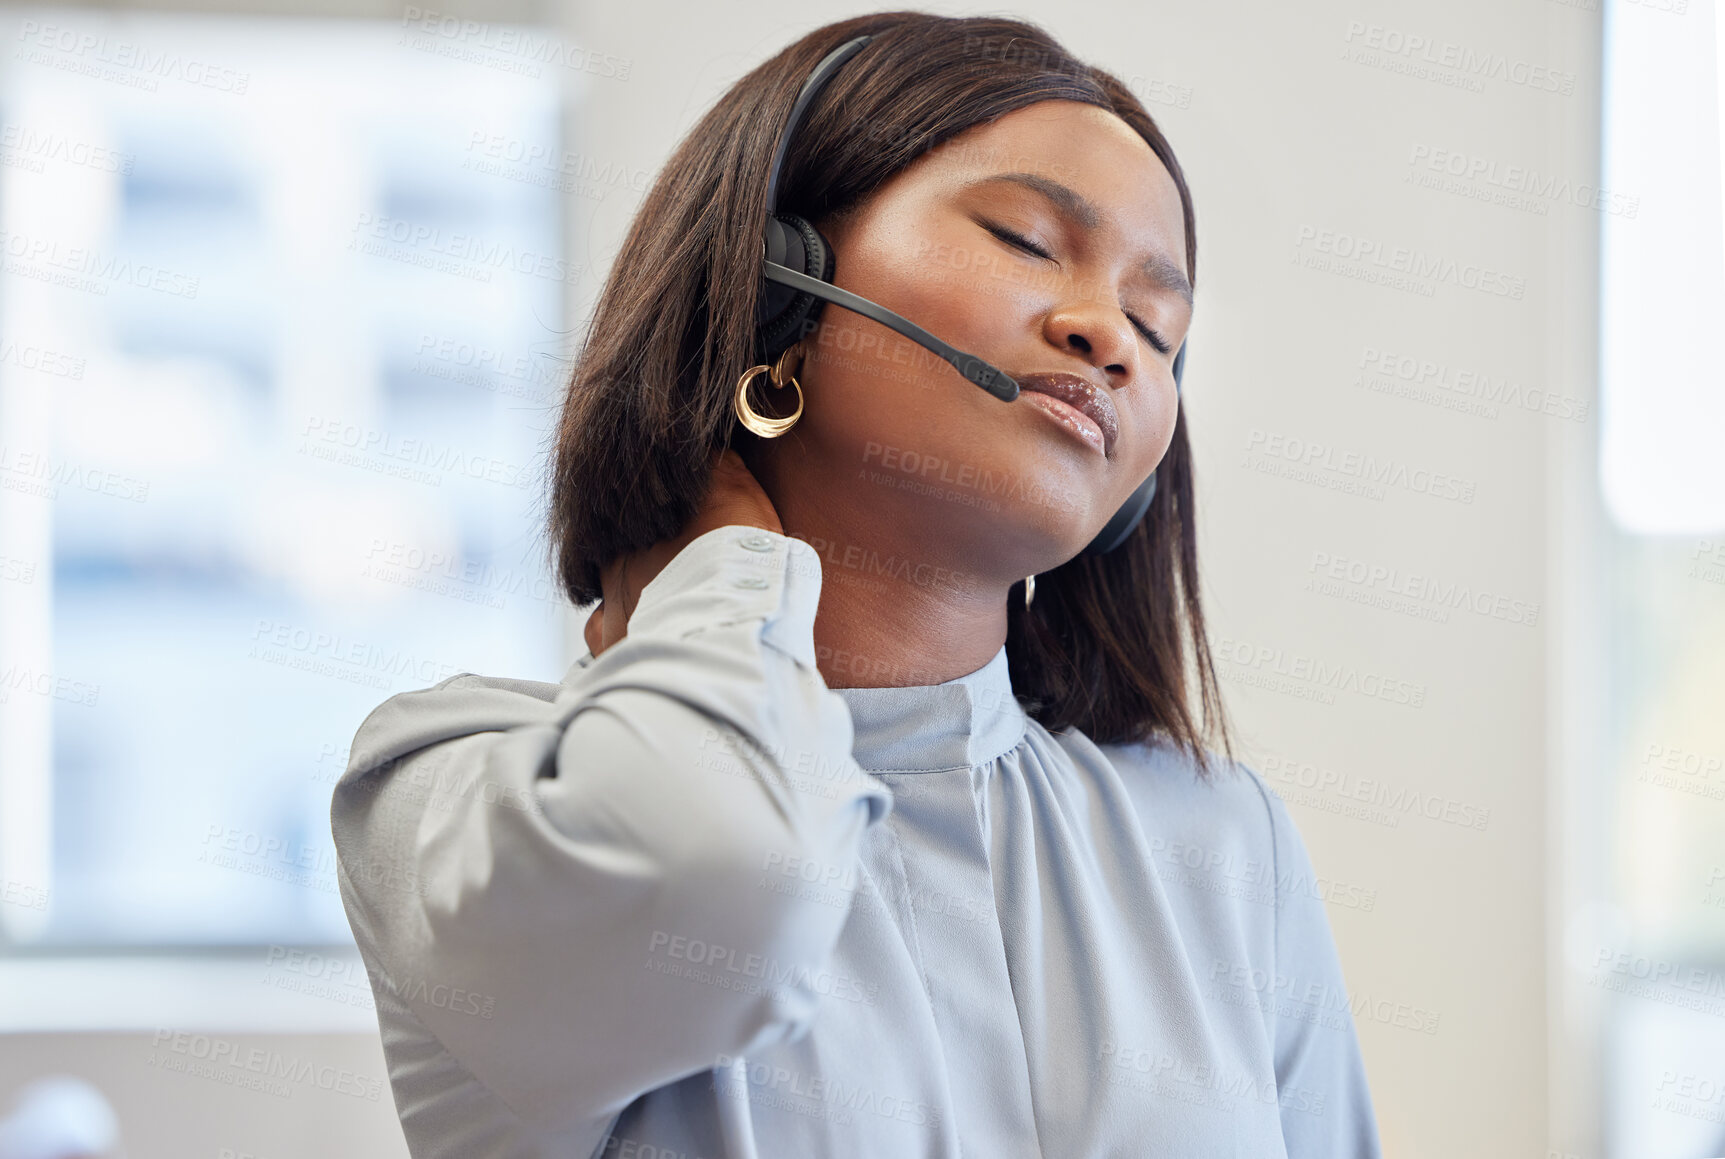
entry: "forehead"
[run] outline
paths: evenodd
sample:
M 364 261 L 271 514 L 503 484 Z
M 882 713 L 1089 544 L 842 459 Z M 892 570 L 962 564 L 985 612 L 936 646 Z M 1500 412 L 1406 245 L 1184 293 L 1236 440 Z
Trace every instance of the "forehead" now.
M 993 174 L 1008 172 L 1032 173 L 1068 186 L 1100 209 L 1103 227 L 1143 239 L 1184 257 L 1184 219 L 1178 190 L 1168 170 L 1143 138 L 1117 115 L 1094 105 L 1053 99 L 1033 104 L 972 128 L 927 153 L 911 167 L 953 189 Z

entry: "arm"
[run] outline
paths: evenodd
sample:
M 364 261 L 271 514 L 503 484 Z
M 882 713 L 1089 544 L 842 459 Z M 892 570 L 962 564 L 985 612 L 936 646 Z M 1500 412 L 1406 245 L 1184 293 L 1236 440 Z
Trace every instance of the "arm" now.
M 797 856 L 846 867 L 856 860 L 864 832 L 890 810 L 890 791 L 854 764 L 849 713 L 816 671 L 811 631 L 820 589 L 819 559 L 806 543 L 757 528 L 730 524 L 694 538 L 643 590 L 624 638 L 570 677 L 551 701 L 463 677 L 387 700 L 362 724 L 332 806 L 343 899 L 368 964 L 390 976 L 416 1016 L 453 1056 L 537 1132 L 573 1138 L 588 1151 L 602 1139 L 612 1117 L 638 1094 L 808 1030 L 817 1011 L 819 977 L 849 913 L 760 887 L 767 858 Z M 479 996 L 485 1017 L 428 1000 L 411 985 L 416 978 Z
M 1275 949 L 1278 996 L 1273 1022 L 1275 1030 L 1274 1059 L 1284 1139 L 1289 1159 L 1382 1159 L 1376 1122 L 1341 966 L 1307 849 L 1281 798 L 1265 788 L 1273 834 L 1277 898 Z

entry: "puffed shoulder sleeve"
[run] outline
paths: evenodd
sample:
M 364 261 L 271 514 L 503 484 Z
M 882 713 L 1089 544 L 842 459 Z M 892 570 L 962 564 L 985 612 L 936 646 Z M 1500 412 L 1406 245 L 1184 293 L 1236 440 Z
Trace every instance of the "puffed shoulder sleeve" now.
M 1274 1069 L 1280 1094 L 1282 1131 L 1289 1159 L 1382 1159 L 1376 1121 L 1341 966 L 1308 851 L 1280 796 L 1266 790 L 1272 825 L 1277 884 L 1275 945 L 1277 982 L 1288 1000 L 1275 1005 Z
M 367 967 L 460 1064 L 523 1121 L 523 1132 L 586 1155 L 603 1139 L 611 1119 L 641 1093 L 809 1030 L 819 999 L 814 987 L 849 915 L 844 909 L 767 888 L 762 869 L 792 856 L 843 866 L 856 861 L 865 832 L 891 810 L 891 790 L 854 764 L 849 709 L 816 671 L 812 630 L 820 589 L 820 560 L 807 543 L 761 529 L 727 525 L 692 541 L 644 588 L 624 638 L 553 686 L 465 675 L 384 701 L 360 726 L 331 805 L 342 899 Z M 447 1153 L 422 1139 L 414 1156 Z

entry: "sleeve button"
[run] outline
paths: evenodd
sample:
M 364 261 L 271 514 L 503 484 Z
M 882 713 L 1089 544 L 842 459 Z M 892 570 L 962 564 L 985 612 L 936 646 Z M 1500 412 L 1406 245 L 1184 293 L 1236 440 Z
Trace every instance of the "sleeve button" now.
M 758 590 L 764 590 L 769 586 L 768 581 L 760 577 L 743 577 L 734 581 L 734 586 L 745 589 Z
M 771 540 L 763 534 L 756 533 L 748 536 L 739 541 L 741 546 L 751 551 L 762 552 L 770 550 L 772 546 Z

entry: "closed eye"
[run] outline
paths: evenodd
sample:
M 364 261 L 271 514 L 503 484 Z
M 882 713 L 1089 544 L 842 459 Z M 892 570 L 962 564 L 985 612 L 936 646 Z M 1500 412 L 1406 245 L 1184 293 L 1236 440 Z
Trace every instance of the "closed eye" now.
M 1136 318 L 1127 313 L 1127 317 L 1157 352 L 1167 354 L 1171 349 L 1170 345 L 1155 332 L 1147 327 Z
M 984 227 L 992 234 L 1004 242 L 1046 260 L 1053 260 L 1053 255 L 1045 251 L 1021 235 L 1003 227 L 985 222 Z M 1128 313 L 1127 318 L 1152 347 L 1160 353 L 1167 354 L 1171 349 L 1170 345 L 1155 332 L 1144 325 L 1140 320 Z
M 1034 244 L 1025 237 L 1003 227 L 985 223 L 985 228 L 1001 240 L 1016 247 L 1027 251 L 1046 260 L 1052 260 L 1052 255 Z

